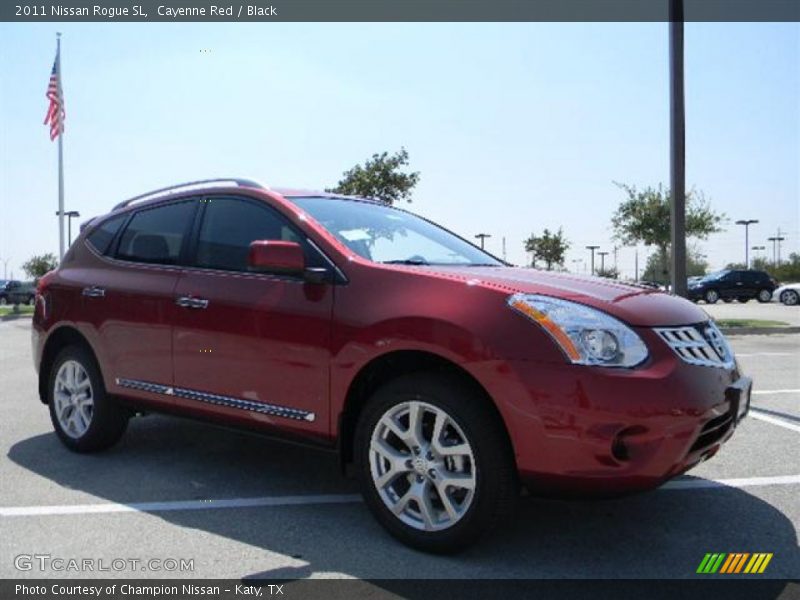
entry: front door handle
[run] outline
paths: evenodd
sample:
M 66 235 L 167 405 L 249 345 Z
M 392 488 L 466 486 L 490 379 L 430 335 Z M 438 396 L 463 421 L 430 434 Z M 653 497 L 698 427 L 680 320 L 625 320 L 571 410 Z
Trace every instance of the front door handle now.
M 181 307 L 188 308 L 204 309 L 208 307 L 209 303 L 207 299 L 191 297 L 192 296 L 181 296 L 176 299 L 176 304 Z
M 98 286 L 87 287 L 82 289 L 82 295 L 88 297 L 99 297 L 101 298 L 105 296 L 105 289 Z

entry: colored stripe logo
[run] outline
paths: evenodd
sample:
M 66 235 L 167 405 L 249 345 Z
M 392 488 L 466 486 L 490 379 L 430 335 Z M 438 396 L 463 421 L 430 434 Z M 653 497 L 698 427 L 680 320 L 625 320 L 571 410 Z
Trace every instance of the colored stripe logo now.
M 773 553 L 707 553 L 704 557 L 697 569 L 696 573 L 701 574 L 759 574 L 764 573 L 773 556 Z

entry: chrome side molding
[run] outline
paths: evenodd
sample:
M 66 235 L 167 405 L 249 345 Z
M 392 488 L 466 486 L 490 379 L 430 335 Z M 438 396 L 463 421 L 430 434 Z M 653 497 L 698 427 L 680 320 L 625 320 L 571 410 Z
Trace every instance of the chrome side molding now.
M 296 420 L 311 422 L 315 421 L 315 413 L 294 408 L 243 399 L 183 388 L 132 379 L 116 378 L 115 383 L 122 387 L 163 395 L 180 397 L 185 399 L 249 411 Z

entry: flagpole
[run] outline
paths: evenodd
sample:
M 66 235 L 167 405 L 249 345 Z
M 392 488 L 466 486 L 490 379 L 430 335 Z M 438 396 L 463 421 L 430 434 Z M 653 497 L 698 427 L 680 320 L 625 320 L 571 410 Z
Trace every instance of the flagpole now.
M 63 165 L 63 119 L 59 116 L 58 155 L 58 200 L 59 230 L 59 255 L 61 261 L 65 253 L 64 220 L 64 188 Z M 60 41 L 61 33 L 57 31 L 57 55 L 58 93 L 61 104 L 58 110 L 62 110 L 63 104 L 62 78 L 60 54 Z

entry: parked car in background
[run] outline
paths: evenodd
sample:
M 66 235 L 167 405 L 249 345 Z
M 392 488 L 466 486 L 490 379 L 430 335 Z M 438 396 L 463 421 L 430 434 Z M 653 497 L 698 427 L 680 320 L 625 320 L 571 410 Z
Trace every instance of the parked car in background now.
M 797 306 L 800 302 L 800 283 L 791 283 L 782 285 L 773 292 L 773 301 L 780 302 L 788 306 Z
M 24 282 L 13 280 L 0 280 L 0 305 L 25 304 L 33 305 L 35 296 L 35 285 L 31 282 Z
M 773 290 L 778 286 L 778 282 L 772 278 L 765 271 L 726 269 L 707 275 L 698 281 L 689 283 L 688 292 L 689 299 L 696 301 L 702 300 L 709 304 L 713 304 L 721 299 L 727 301 L 737 300 L 741 302 L 746 302 L 754 298 L 763 303 L 771 301 Z
M 390 533 L 410 546 L 434 552 L 458 551 L 511 513 L 522 482 L 528 490 L 602 496 L 652 489 L 718 453 L 749 409 L 751 380 L 742 373 L 725 338 L 705 312 L 685 299 L 609 280 L 511 267 L 460 237 L 412 213 L 377 202 L 327 193 L 268 189 L 246 180 L 189 183 L 127 200 L 85 227 L 58 267 L 40 280 L 31 330 L 40 401 L 48 405 L 55 432 L 66 447 L 79 453 L 103 450 L 119 440 L 133 414 L 162 411 L 297 439 L 338 452 L 343 469 L 358 476 L 367 506 Z M 53 450 L 47 458 L 54 464 L 65 458 Z

